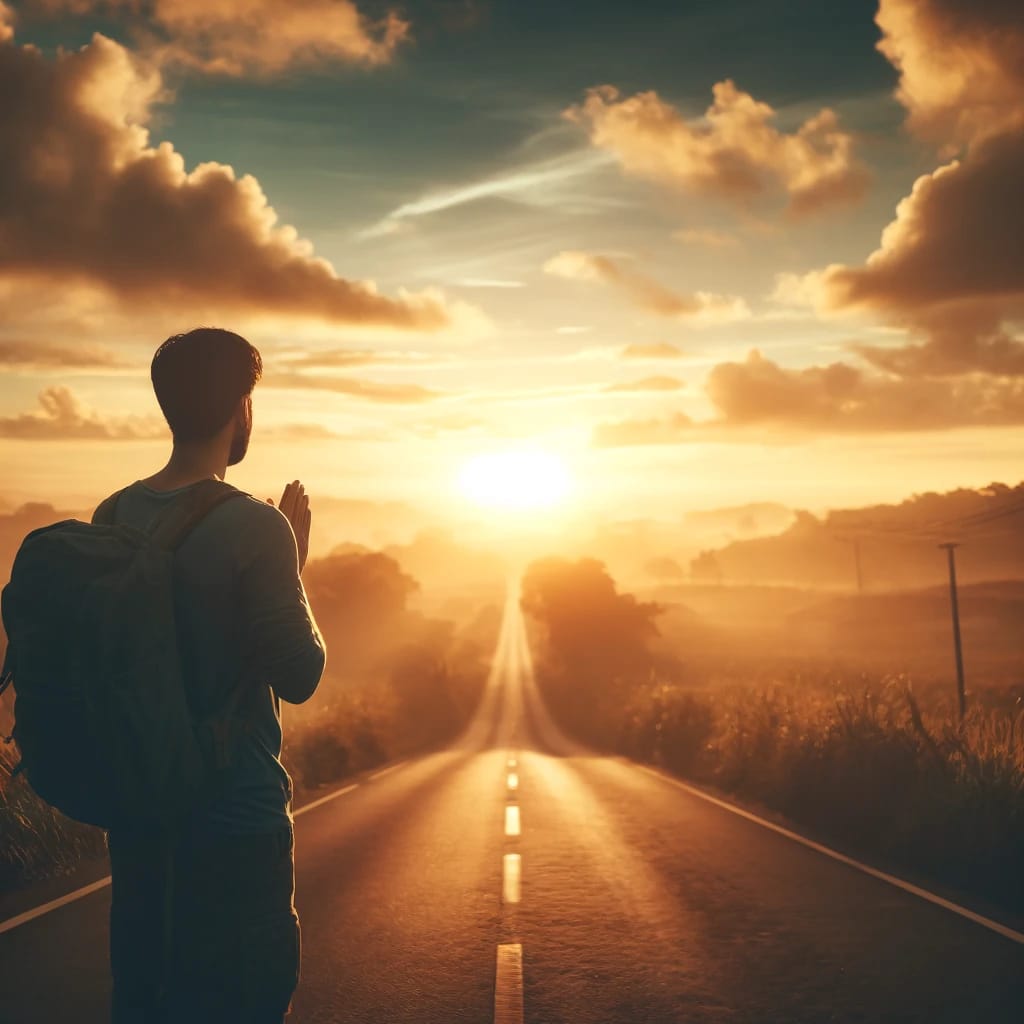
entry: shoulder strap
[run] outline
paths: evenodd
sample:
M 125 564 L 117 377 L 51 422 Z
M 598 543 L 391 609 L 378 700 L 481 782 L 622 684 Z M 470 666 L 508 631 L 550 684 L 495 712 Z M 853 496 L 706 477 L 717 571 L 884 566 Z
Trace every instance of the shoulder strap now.
M 174 502 L 151 523 L 147 531 L 155 543 L 173 552 L 196 526 L 216 507 L 225 501 L 246 493 L 228 484 L 219 480 L 207 480 L 199 483 L 182 499 Z
M 109 525 L 113 525 L 115 521 L 116 506 L 119 499 L 126 488 L 123 488 L 103 500 L 97 507 L 92 517 L 92 524 Z

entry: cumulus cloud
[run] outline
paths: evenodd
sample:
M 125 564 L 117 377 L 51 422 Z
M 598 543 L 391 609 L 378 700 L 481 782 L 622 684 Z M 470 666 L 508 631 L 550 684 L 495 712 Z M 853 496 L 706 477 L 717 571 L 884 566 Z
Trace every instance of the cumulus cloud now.
M 0 418 L 0 437 L 21 440 L 141 440 L 164 439 L 170 437 L 166 425 L 159 418 L 133 416 L 107 417 L 90 408 L 70 389 L 61 386 L 46 389 L 38 395 L 39 410 Z
M 949 378 L 901 378 L 863 370 L 842 362 L 796 369 L 782 367 L 753 349 L 745 361 L 720 363 L 710 372 L 705 389 L 717 415 L 705 421 L 694 421 L 680 414 L 668 419 L 632 420 L 598 426 L 592 441 L 599 446 L 678 443 L 703 435 L 749 437 L 754 430 L 787 434 L 858 433 L 942 430 L 963 427 L 1024 425 L 1024 380 L 980 374 Z
M 632 381 L 619 383 L 609 386 L 606 390 L 610 392 L 643 392 L 676 391 L 685 387 L 684 383 L 676 378 L 668 376 L 653 376 Z
M 162 77 L 115 42 L 99 35 L 78 52 L 60 52 L 52 61 L 35 48 L 0 44 L 0 95 L 4 96 L 4 116 L 0 121 L 0 280 L 49 280 L 100 287 L 123 303 L 178 308 L 185 304 L 211 312 L 271 313 L 337 322 L 412 329 L 438 329 L 450 322 L 452 309 L 437 292 L 383 296 L 372 283 L 345 280 L 288 226 L 281 224 L 254 177 L 237 177 L 230 166 L 207 162 L 188 171 L 181 155 L 167 142 L 152 146 L 145 125 L 163 93 Z
M 622 359 L 648 360 L 679 359 L 683 357 L 684 353 L 679 347 L 667 342 L 658 342 L 656 343 L 635 343 L 625 346 L 619 354 Z
M 50 370 L 57 369 L 70 371 L 83 370 L 121 369 L 137 365 L 102 347 L 88 344 L 75 345 L 46 343 L 20 339 L 0 339 L 0 368 L 11 370 Z
M 625 267 L 608 257 L 587 251 L 566 250 L 548 260 L 543 268 L 546 273 L 572 280 L 605 284 L 622 292 L 636 305 L 656 315 L 669 318 L 688 319 L 698 323 L 713 323 L 744 319 L 750 316 L 750 312 L 742 298 L 701 292 L 690 294 L 678 294 L 648 276 Z
M 261 386 L 297 390 L 321 390 L 382 403 L 399 404 L 419 404 L 445 397 L 444 393 L 417 385 L 407 384 L 388 384 L 352 378 L 326 375 L 285 372 L 267 373 L 261 380 Z
M 959 157 L 918 178 L 864 266 L 833 265 L 808 282 L 832 309 L 865 308 L 926 338 L 901 352 L 865 347 L 860 352 L 877 365 L 907 374 L 971 372 L 1020 373 L 1024 344 L 1011 336 L 1004 323 L 1024 314 L 1024 205 L 1020 200 L 1020 183 L 1024 178 L 1024 23 L 1016 3 L 950 0 L 883 0 L 878 20 L 886 35 L 879 46 L 901 71 L 899 97 L 908 107 L 910 128 L 962 150 Z
M 880 0 L 876 21 L 884 34 L 877 47 L 901 73 L 897 97 L 907 109 L 910 130 L 947 147 L 968 142 L 982 135 L 1020 127 L 1024 119 L 1024 20 L 1017 0 Z
M 338 61 L 377 65 L 391 61 L 397 47 L 408 38 L 409 24 L 393 11 L 377 22 L 365 16 L 351 0 L 187 0 L 30 0 L 23 6 L 28 13 L 42 18 L 95 14 L 114 17 L 127 24 L 141 51 L 156 63 L 177 65 L 212 74 L 274 76 L 300 65 L 315 65 Z
M 742 204 L 774 190 L 788 196 L 788 209 L 794 216 L 812 213 L 827 207 L 857 201 L 863 196 L 870 178 L 867 169 L 854 155 L 854 137 L 840 128 L 836 113 L 825 107 L 791 133 L 781 132 L 774 123 L 776 113 L 771 106 L 738 89 L 730 79 L 713 85 L 714 100 L 702 119 L 689 120 L 652 90 L 624 98 L 616 88 L 607 85 L 589 90 L 584 102 L 567 110 L 567 117 L 588 127 L 592 144 L 615 154 L 626 173 Z

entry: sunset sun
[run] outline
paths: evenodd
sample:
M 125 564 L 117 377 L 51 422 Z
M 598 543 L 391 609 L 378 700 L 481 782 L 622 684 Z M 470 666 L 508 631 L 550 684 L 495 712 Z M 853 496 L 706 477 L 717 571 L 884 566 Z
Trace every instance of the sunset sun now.
M 557 456 L 543 451 L 508 451 L 477 455 L 464 464 L 459 475 L 458 485 L 461 494 L 482 507 L 499 510 L 535 510 L 553 507 L 564 500 L 570 489 L 570 477 L 564 462 Z

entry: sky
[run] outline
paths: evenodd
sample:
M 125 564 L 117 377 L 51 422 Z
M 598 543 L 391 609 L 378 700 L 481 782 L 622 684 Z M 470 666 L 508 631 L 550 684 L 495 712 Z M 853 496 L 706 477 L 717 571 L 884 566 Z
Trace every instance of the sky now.
M 165 336 L 208 323 L 240 331 L 262 350 L 266 371 L 254 397 L 256 423 L 250 456 L 228 479 L 267 497 L 298 476 L 314 496 L 405 502 L 436 512 L 459 512 L 458 477 L 467 460 L 498 451 L 550 452 L 569 468 L 575 512 L 609 518 L 676 518 L 685 511 L 766 499 L 813 510 L 894 500 L 925 491 L 1017 481 L 1024 421 L 1024 21 L 1014 0 L 899 0 L 538 3 L 531 0 L 422 0 L 396 5 L 345 0 L 34 0 L 0 5 L 0 446 L 5 501 L 91 502 L 164 464 L 170 442 L 147 377 L 150 356 Z

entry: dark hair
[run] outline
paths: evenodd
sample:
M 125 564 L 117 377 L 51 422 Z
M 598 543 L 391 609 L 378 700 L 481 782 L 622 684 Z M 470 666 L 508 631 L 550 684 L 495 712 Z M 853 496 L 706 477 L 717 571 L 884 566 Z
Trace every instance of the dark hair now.
M 251 393 L 262 374 L 262 361 L 258 350 L 238 334 L 218 328 L 198 328 L 183 334 L 173 335 L 159 346 L 151 363 L 151 378 L 158 402 L 176 442 L 196 442 L 210 439 L 228 423 L 240 398 Z

